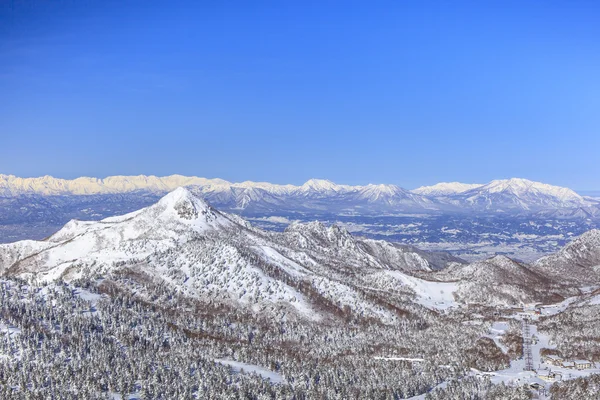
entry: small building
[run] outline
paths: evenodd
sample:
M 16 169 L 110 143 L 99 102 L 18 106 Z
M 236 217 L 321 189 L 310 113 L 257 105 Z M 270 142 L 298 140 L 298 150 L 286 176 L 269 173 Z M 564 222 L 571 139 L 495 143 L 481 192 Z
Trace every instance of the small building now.
M 562 366 L 563 360 L 560 356 L 556 355 L 547 355 L 543 357 L 543 363 L 544 363 L 556 366 Z
M 568 369 L 575 369 L 575 363 L 573 362 L 569 362 L 566 361 L 562 362 L 562 367 Z
M 590 361 L 586 360 L 575 360 L 574 363 L 576 369 L 578 370 L 582 370 L 594 368 L 594 363 Z
M 558 381 L 562 379 L 562 375 L 560 373 L 554 372 L 550 370 L 540 370 L 536 372 L 538 377 L 539 378 L 545 381 L 550 382 Z
M 562 379 L 562 374 L 559 372 L 553 372 L 555 381 L 561 381 Z
M 535 382 L 531 384 L 530 383 L 530 388 L 535 390 L 539 390 L 544 387 L 543 386 L 536 382 Z

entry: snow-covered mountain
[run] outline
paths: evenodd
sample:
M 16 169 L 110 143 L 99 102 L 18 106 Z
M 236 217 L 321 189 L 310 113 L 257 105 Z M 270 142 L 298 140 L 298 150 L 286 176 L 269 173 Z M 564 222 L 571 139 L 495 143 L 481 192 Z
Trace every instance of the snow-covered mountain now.
M 568 282 L 583 282 L 591 284 L 596 284 L 600 283 L 600 230 L 594 229 L 578 237 L 558 252 L 540 259 L 536 261 L 533 265 L 537 270 L 542 271 L 545 275 Z
M 560 252 L 530 265 L 499 256 L 469 264 L 448 254 L 423 252 L 413 247 L 353 236 L 345 229 L 335 225 L 327 226 L 319 222 L 291 223 L 283 233 L 259 230 L 239 216 L 218 211 L 188 188 L 178 188 L 150 206 L 131 213 L 98 221 L 72 221 L 44 241 L 24 241 L 0 245 L 0 277 L 14 277 L 36 282 L 68 281 L 101 281 L 152 299 L 152 291 L 162 287 L 181 296 L 216 306 L 235 307 L 254 313 L 265 313 L 306 321 L 347 319 L 350 315 L 387 325 L 396 324 L 409 313 L 416 312 L 422 307 L 434 311 L 467 305 L 486 308 L 489 304 L 515 306 L 536 302 L 555 302 L 580 293 L 576 287 L 600 283 L 600 230 L 591 231 L 575 240 Z
M 460 212 L 483 213 L 492 213 L 497 211 L 519 213 L 527 212 L 532 213 L 543 212 L 542 216 L 562 218 L 594 218 L 598 213 L 598 202 L 590 198 L 585 198 L 568 188 L 551 185 L 519 178 L 494 180 L 484 185 L 480 184 L 466 184 L 455 182 L 438 184 L 419 188 L 412 191 L 412 192 L 454 205 Z
M 366 296 L 362 279 L 375 271 L 390 270 L 402 276 L 418 271 L 427 272 L 461 260 L 448 256 L 429 254 L 409 247 L 356 238 L 337 226 L 327 227 L 320 223 L 293 224 L 283 233 L 266 232 L 253 227 L 237 215 L 219 212 L 187 188 L 178 188 L 153 205 L 132 213 L 95 222 L 71 221 L 59 231 L 44 241 L 24 241 L 0 246 L 0 275 L 45 281 L 116 277 L 127 277 L 137 282 L 147 281 L 170 286 L 187 296 L 203 299 L 221 299 L 229 304 L 239 304 L 255 311 L 259 309 L 288 310 L 304 318 L 323 317 L 323 304 L 331 304 L 389 323 L 396 321 L 395 310 L 380 306 L 377 292 Z M 410 287 L 400 288 L 406 301 L 415 295 Z
M 457 194 L 462 193 L 469 190 L 481 187 L 484 184 L 468 184 L 457 182 L 443 182 L 430 186 L 423 186 L 413 190 L 411 192 L 424 196 L 439 197 L 449 196 Z
M 345 185 L 339 185 L 332 182 L 328 180 L 320 179 L 310 179 L 301 186 L 294 188 L 288 193 L 290 194 L 309 195 L 307 196 L 316 195 L 320 195 L 324 196 L 329 195 L 335 195 L 344 193 L 356 190 L 356 189 L 360 187 L 356 187 Z
M 532 181 L 525 179 L 513 178 L 504 180 L 495 180 L 485 185 L 462 192 L 456 196 L 464 205 L 472 207 L 476 210 L 511 210 L 530 211 L 561 208 L 570 209 L 589 206 L 592 204 L 570 189 Z

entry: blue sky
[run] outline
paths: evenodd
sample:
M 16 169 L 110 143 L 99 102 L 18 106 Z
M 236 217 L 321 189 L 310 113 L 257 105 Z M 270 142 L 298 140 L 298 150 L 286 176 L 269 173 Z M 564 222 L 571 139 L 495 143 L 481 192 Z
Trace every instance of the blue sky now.
M 393 183 L 409 188 L 442 181 L 486 182 L 494 178 L 522 177 L 580 189 L 600 189 L 600 23 L 600 7 L 596 2 L 564 1 L 388 1 L 137 1 L 87 0 L 37 1 L 0 1 L 0 173 L 28 176 L 52 175 L 65 178 L 122 174 L 179 174 L 219 177 L 233 181 L 256 180 L 298 184 L 314 176 L 348 184 Z

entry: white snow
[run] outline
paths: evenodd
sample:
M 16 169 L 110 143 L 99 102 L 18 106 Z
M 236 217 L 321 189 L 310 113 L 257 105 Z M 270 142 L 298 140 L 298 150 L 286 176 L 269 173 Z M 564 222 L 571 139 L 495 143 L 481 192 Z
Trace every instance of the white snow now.
M 503 352 L 507 355 L 508 349 L 505 345 L 501 343 L 500 339 L 504 336 L 506 332 L 509 328 L 509 324 L 506 322 L 494 322 L 491 327 L 489 335 L 485 335 L 485 337 L 491 338 L 495 343 Z
M 498 180 L 494 180 L 481 188 L 481 191 L 493 193 L 501 192 L 509 190 L 516 194 L 534 193 L 540 195 L 547 195 L 555 197 L 563 201 L 581 201 L 584 199 L 571 189 L 528 180 L 520 178 L 510 178 L 512 179 Z
M 430 186 L 423 186 L 415 189 L 410 192 L 422 195 L 431 196 L 445 196 L 462 193 L 469 190 L 477 188 L 483 186 L 483 184 L 468 184 L 457 182 L 443 182 Z
M 561 302 L 553 304 L 540 306 L 541 315 L 546 316 L 550 316 L 555 315 L 564 311 L 573 303 L 580 299 L 579 297 L 570 297 Z
M 589 202 L 572 190 L 567 188 L 550 185 L 525 179 L 515 178 L 502 180 L 495 180 L 483 186 L 464 192 L 464 196 L 468 196 L 466 199 L 467 203 L 485 205 L 485 209 L 502 211 L 505 207 L 526 210 L 534 209 L 541 206 L 548 208 L 559 207 L 571 208 L 589 205 Z
M 22 178 L 11 175 L 0 175 L 0 195 L 12 195 L 36 193 L 46 195 L 68 194 L 81 195 L 112 193 L 124 193 L 139 190 L 147 190 L 165 192 L 173 190 L 178 187 L 191 185 L 214 186 L 231 184 L 229 182 L 219 179 L 210 179 L 195 177 L 187 177 L 179 175 L 173 175 L 165 177 L 147 176 L 114 176 L 103 179 L 83 177 L 72 180 L 59 179 L 49 176 L 34 178 Z
M 267 246 L 258 246 L 257 248 L 261 250 L 265 256 L 265 260 L 271 262 L 275 261 L 279 267 L 283 269 L 289 274 L 296 277 L 306 276 L 312 272 L 308 270 L 294 261 L 287 258 L 282 255 L 272 248 Z
M 405 197 L 410 194 L 406 190 L 399 187 L 395 185 L 383 184 L 370 184 L 361 188 L 358 193 L 358 198 L 367 200 L 372 202 L 380 199 L 384 199 L 394 197 Z
M 11 336 L 17 335 L 21 333 L 21 329 L 10 325 L 6 325 L 6 324 L 0 322 L 0 334 L 7 334 Z
M 254 373 L 259 375 L 265 379 L 267 379 L 276 384 L 284 383 L 285 381 L 282 375 L 265 368 L 256 365 L 225 359 L 215 359 L 214 361 L 220 364 L 229 366 L 237 373 Z
M 396 361 L 404 361 L 417 362 L 421 362 L 426 361 L 422 358 L 418 358 L 400 357 L 375 357 L 373 358 L 377 360 Z
M 595 295 L 597 296 L 594 296 L 587 301 L 586 304 L 591 305 L 600 305 L 600 295 Z
M 415 292 L 417 302 L 427 308 L 442 310 L 458 306 L 453 294 L 458 290 L 458 284 L 454 282 L 441 282 L 429 281 L 408 275 L 398 271 L 385 271 L 385 273 L 401 282 L 402 284 L 407 286 Z

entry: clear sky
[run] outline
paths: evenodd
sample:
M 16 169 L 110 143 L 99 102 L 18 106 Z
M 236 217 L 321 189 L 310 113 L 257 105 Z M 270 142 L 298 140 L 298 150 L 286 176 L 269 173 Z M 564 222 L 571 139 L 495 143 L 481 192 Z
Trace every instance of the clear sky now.
M 309 1 L 226 1 L 0 0 L 0 173 L 28 176 L 50 175 L 64 177 L 145 174 L 166 175 L 174 173 L 222 178 L 233 181 L 256 180 L 298 184 L 314 176 L 348 184 L 393 183 L 409 188 L 441 181 L 486 182 L 495 178 L 522 177 L 580 189 L 600 189 L 600 4 L 596 1 Z

